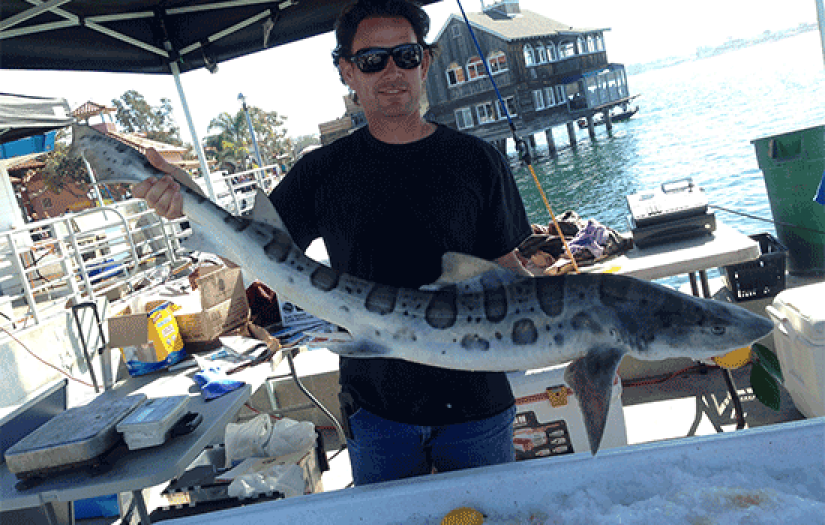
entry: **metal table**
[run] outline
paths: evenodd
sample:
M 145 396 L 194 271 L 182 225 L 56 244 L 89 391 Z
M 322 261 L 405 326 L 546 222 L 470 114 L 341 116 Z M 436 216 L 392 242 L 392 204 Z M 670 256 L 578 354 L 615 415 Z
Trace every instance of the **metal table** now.
M 0 464 L 0 512 L 31 508 L 42 506 L 50 523 L 58 523 L 57 515 L 69 516 L 68 522 L 74 522 L 71 501 L 124 492 L 132 492 L 142 524 L 151 524 L 142 494 L 142 489 L 160 484 L 182 474 L 190 464 L 207 445 L 222 441 L 225 427 L 251 395 L 263 382 L 269 371 L 267 366 L 258 366 L 231 377 L 247 382 L 244 386 L 217 399 L 205 401 L 192 377 L 196 370 L 151 375 L 127 379 L 104 394 L 121 397 L 134 393 L 143 393 L 149 398 L 187 394 L 191 396 L 189 410 L 203 415 L 203 421 L 192 433 L 169 440 L 163 446 L 131 451 L 116 461 L 110 470 L 93 476 L 88 470 L 80 469 L 53 476 L 25 490 L 17 490 L 15 486 L 19 480 L 8 469 L 6 463 Z
M 716 230 L 710 235 L 640 249 L 634 248 L 626 254 L 587 268 L 583 271 L 609 271 L 648 280 L 658 279 L 687 274 L 689 278 L 693 296 L 711 298 L 706 270 L 713 268 L 756 260 L 762 254 L 758 242 L 745 235 L 717 221 Z M 743 411 L 730 371 L 722 368 L 722 373 L 733 402 L 737 420 L 737 430 L 745 427 Z

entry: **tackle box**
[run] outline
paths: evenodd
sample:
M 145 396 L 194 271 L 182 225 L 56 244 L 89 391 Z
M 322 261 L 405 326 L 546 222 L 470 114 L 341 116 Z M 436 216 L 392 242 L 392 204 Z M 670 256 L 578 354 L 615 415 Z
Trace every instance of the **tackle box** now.
M 75 407 L 58 414 L 4 452 L 8 470 L 19 478 L 39 476 L 80 466 L 93 464 L 96 459 L 115 447 L 121 438 L 116 431 L 116 425 L 143 402 L 147 397 L 142 393 L 119 398 L 109 392 L 105 392 L 86 405 Z
M 156 398 L 148 400 L 116 425 L 117 432 L 122 433 L 129 450 L 133 450 L 162 445 L 168 438 L 172 428 L 186 412 L 190 401 L 190 396 L 186 395 Z

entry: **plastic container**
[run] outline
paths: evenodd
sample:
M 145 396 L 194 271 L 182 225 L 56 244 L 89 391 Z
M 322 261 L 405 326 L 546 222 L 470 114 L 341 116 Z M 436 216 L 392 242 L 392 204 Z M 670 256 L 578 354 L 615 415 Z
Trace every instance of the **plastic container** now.
M 4 159 L 36 153 L 48 152 L 54 150 L 56 131 L 52 131 L 44 134 L 28 137 L 14 141 L 8 142 L 0 145 L 0 159 Z
M 789 249 L 788 270 L 792 275 L 825 275 L 825 232 L 825 211 L 825 207 L 813 201 L 825 170 L 825 126 L 819 126 L 753 140 L 756 156 L 764 179 L 778 238 Z
M 133 450 L 162 445 L 167 440 L 170 429 L 177 423 L 186 412 L 191 398 L 187 395 L 167 397 L 149 399 L 140 407 L 119 423 L 116 428 L 118 432 L 122 433 L 129 449 Z
M 762 255 L 756 260 L 724 267 L 727 284 L 737 302 L 775 296 L 786 288 L 786 270 L 787 248 L 768 232 L 749 236 L 759 243 Z
M 563 455 L 591 450 L 576 395 L 565 382 L 563 376 L 567 365 L 560 365 L 537 370 L 509 373 L 508 377 L 515 397 L 517 410 L 514 427 L 514 444 L 517 460 Z M 614 383 L 607 423 L 599 450 L 627 445 L 627 436 L 621 398 L 621 384 L 616 376 Z
M 825 416 L 825 310 L 822 298 L 825 293 L 825 282 L 782 291 L 766 309 L 776 326 L 774 333 L 775 346 L 784 378 L 784 386 L 791 396 L 798 410 L 808 418 Z

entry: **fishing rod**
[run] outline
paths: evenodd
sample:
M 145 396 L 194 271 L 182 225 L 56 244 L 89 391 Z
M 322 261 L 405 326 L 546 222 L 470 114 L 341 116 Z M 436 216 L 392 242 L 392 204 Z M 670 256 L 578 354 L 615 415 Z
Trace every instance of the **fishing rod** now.
M 474 32 L 461 2 L 461 0 L 456 0 L 461 13 L 467 27 L 484 66 L 487 76 L 491 82 L 498 99 L 499 105 L 503 112 L 508 122 L 516 148 L 519 153 L 521 159 L 527 166 L 532 176 L 541 197 L 563 244 L 566 253 L 572 262 L 573 268 L 576 273 L 580 272 L 579 268 L 552 210 L 550 204 L 533 167 L 530 151 L 526 141 L 519 137 L 514 123 L 496 83 L 494 79 L 487 60 L 482 58 L 486 56 L 483 52 Z
M 714 208 L 730 213 L 746 217 L 752 219 L 770 223 L 776 225 L 804 230 L 825 235 L 825 231 L 814 229 L 782 221 L 777 221 L 760 217 L 746 213 L 719 206 L 718 205 L 708 204 L 708 206 Z

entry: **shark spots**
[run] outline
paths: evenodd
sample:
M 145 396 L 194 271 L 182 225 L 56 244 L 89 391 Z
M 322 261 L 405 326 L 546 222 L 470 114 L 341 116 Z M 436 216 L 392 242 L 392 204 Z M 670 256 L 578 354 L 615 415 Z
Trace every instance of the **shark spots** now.
M 564 335 L 560 333 L 556 333 L 553 337 L 553 340 L 557 346 L 563 346 L 565 341 Z
M 327 292 L 337 287 L 341 275 L 336 271 L 329 267 L 324 265 L 320 265 L 311 273 L 310 280 L 312 286 L 319 290 Z
M 504 287 L 500 285 L 490 288 L 485 288 L 483 292 L 483 300 L 485 315 L 488 321 L 495 323 L 501 322 L 506 317 L 508 308 L 507 298 Z
M 264 246 L 264 252 L 270 259 L 282 264 L 288 257 L 292 247 L 293 243 L 288 234 L 279 230 L 275 230 L 272 241 Z
M 453 286 L 449 286 L 438 291 L 433 294 L 426 308 L 425 315 L 426 322 L 433 328 L 438 329 L 446 329 L 451 327 L 456 323 L 457 310 L 456 303 L 457 297 L 456 288 Z
M 536 326 L 532 320 L 525 318 L 514 323 L 512 333 L 512 340 L 515 345 L 525 345 L 534 344 L 538 339 L 538 331 Z
M 587 331 L 596 334 L 602 332 L 602 327 L 588 312 L 582 311 L 575 314 L 570 321 L 570 325 L 574 330 Z
M 366 309 L 370 312 L 385 315 L 394 311 L 399 290 L 395 287 L 379 284 L 375 284 L 368 293 L 365 303 Z
M 542 277 L 534 279 L 536 288 L 535 292 L 541 309 L 546 316 L 553 317 L 560 316 L 564 308 L 564 294 L 565 282 L 564 278 Z
M 466 350 L 473 351 L 488 351 L 490 347 L 490 342 L 486 339 L 481 337 L 477 334 L 467 334 L 462 338 L 460 343 L 462 348 Z
M 248 219 L 243 217 L 238 217 L 228 214 L 224 218 L 225 223 L 239 232 L 243 231 L 250 226 L 252 222 Z

